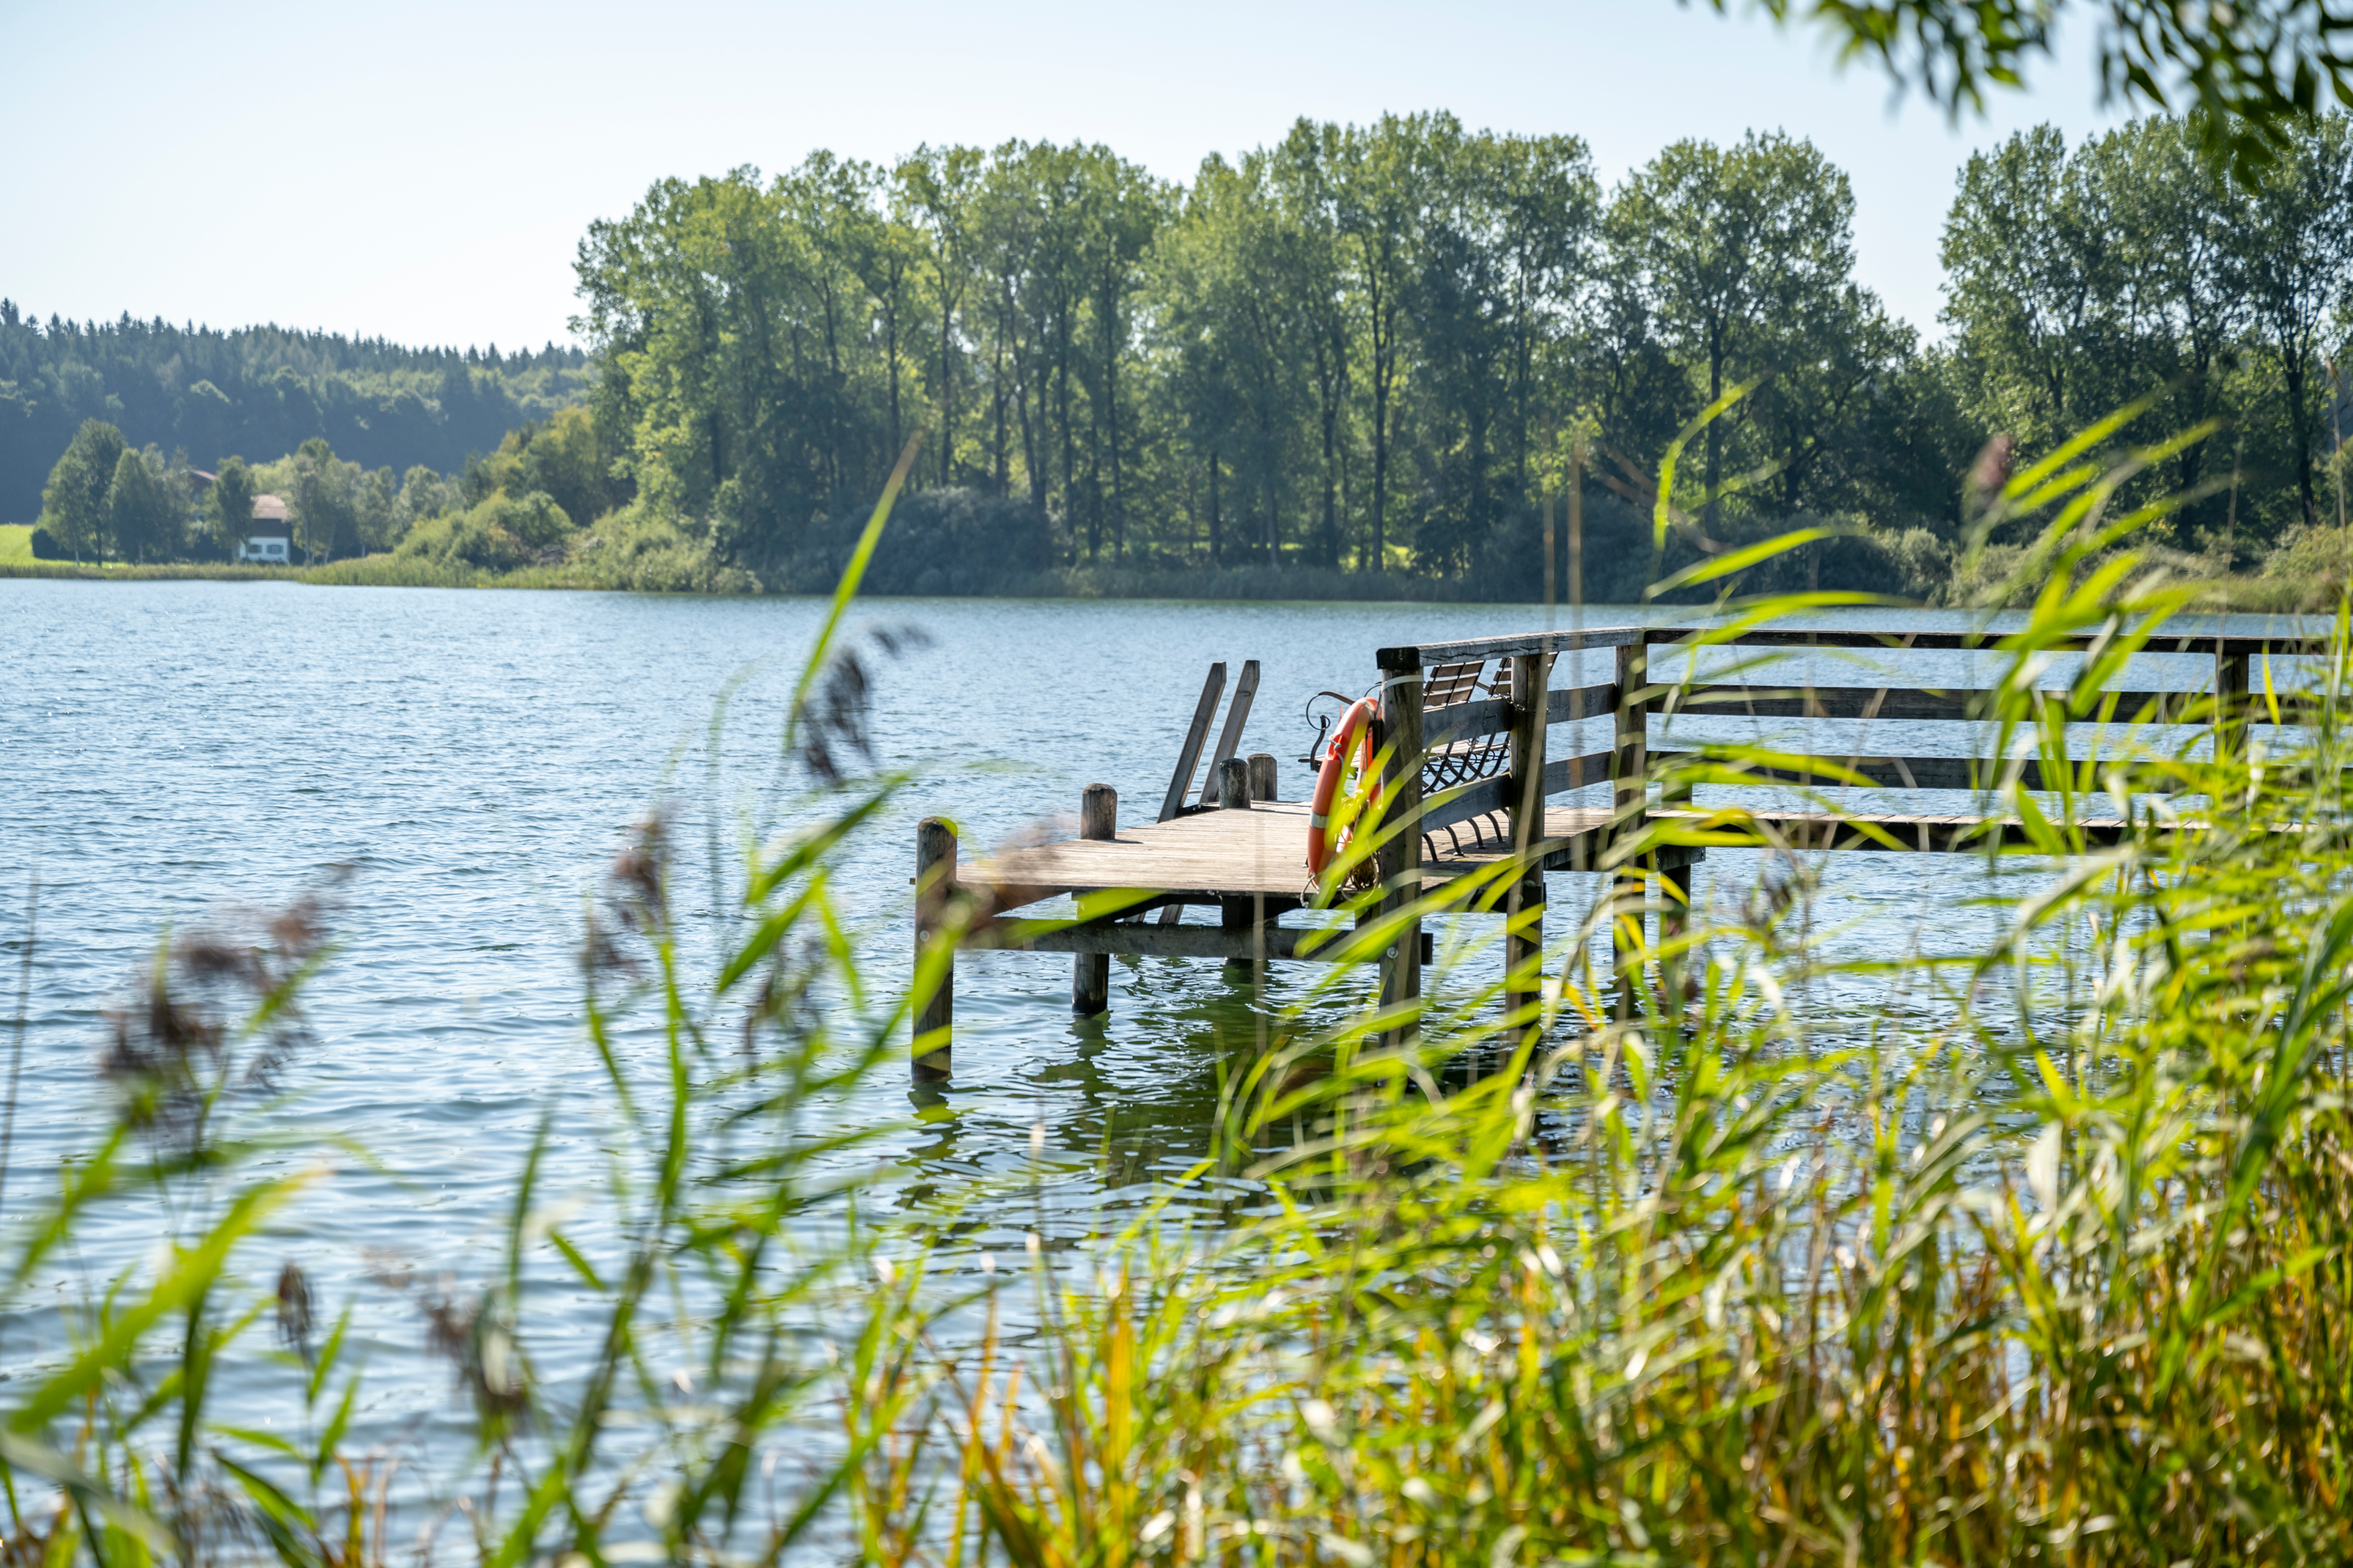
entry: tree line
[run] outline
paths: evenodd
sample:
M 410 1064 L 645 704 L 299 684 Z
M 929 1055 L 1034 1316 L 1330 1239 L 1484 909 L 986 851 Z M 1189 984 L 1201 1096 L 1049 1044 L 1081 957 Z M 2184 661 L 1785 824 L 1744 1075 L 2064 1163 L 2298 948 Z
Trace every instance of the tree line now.
M 2049 129 L 2017 135 L 1963 169 L 1945 234 L 1948 339 L 1928 344 L 1854 280 L 1853 197 L 1846 176 L 1804 140 L 1757 132 L 1730 146 L 1683 141 L 1606 190 L 1580 138 L 1477 132 L 1433 112 L 1348 126 L 1301 121 L 1280 143 L 1204 162 L 1189 186 L 1164 183 L 1102 145 L 923 148 L 888 168 L 818 153 L 788 173 L 661 181 L 627 217 L 594 225 L 580 248 L 581 332 L 598 366 L 592 405 L 644 512 L 727 562 L 787 580 L 836 550 L 918 423 L 931 426 L 913 483 L 1018 500 L 1044 514 L 1065 563 L 1269 563 L 1465 576 L 1525 588 L 1539 565 L 1543 499 L 1577 489 L 1609 595 L 1647 582 L 1648 479 L 1675 435 L 1726 392 L 1748 389 L 1694 446 L 1683 552 L 1703 552 L 1796 515 L 1841 520 L 1886 548 L 1831 551 L 1833 571 L 1933 573 L 1964 524 L 1964 474 L 1997 434 L 2030 453 L 2136 396 L 2156 399 L 2143 433 L 2225 418 L 2230 435 L 2172 459 L 2175 477 L 2215 489 L 2175 525 L 2178 546 L 2257 552 L 2326 510 L 2331 355 L 2353 306 L 2353 177 L 2343 116 L 2306 126 L 2268 166 L 2227 174 L 2182 120 L 2147 118 L 2070 149 Z
M 13 300 L 0 300 L 0 519 L 29 521 L 40 507 L 44 476 L 85 420 L 111 424 L 133 445 L 185 451 L 197 468 L 213 468 L 229 454 L 292 453 L 307 440 L 322 439 L 368 468 L 427 466 L 443 473 L 459 470 L 470 453 L 490 453 L 507 430 L 579 401 L 589 376 L 586 353 L 571 346 L 504 353 L 498 349 L 412 349 L 385 342 L 264 326 L 227 331 L 124 317 L 112 323 L 36 320 Z
M 628 496 L 585 408 L 575 405 L 507 430 L 491 454 L 470 454 L 459 471 L 445 474 L 420 463 L 401 473 L 340 458 L 325 437 L 312 437 L 277 460 L 251 463 L 231 455 L 212 473 L 192 468 L 183 453 L 132 446 L 120 428 L 102 420 L 85 420 L 48 472 L 34 540 L 36 557 L 88 562 L 227 561 L 253 531 L 255 500 L 273 495 L 285 504 L 292 563 L 315 563 L 402 550 L 492 569 L 519 565 L 575 537 L 575 522 L 610 514 Z

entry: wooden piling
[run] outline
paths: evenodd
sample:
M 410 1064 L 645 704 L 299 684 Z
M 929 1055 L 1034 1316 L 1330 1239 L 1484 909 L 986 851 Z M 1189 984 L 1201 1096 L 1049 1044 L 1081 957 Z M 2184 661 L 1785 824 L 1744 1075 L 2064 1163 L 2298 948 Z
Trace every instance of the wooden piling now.
M 1220 809 L 1249 809 L 1251 796 L 1248 764 L 1240 757 L 1229 757 L 1219 763 L 1217 772 L 1218 805 Z
M 1506 968 L 1505 1002 L 1507 1014 L 1529 1019 L 1518 1027 L 1516 1038 L 1542 1038 L 1541 1009 L 1545 974 L 1544 946 L 1544 917 L 1546 894 L 1542 870 L 1535 870 L 1514 883 L 1508 897 L 1504 954 Z
M 956 882 L 957 841 L 954 826 L 943 818 L 924 818 L 917 828 L 915 958 L 918 968 L 938 942 L 953 942 L 954 933 L 948 927 L 948 910 Z M 954 959 L 952 946 L 934 991 L 920 1000 L 914 1015 L 911 1045 L 913 1075 L 918 1079 L 943 1079 L 950 1074 L 953 1037 L 954 993 Z
M 1522 868 L 1506 895 L 1505 998 L 1507 1012 L 1514 1016 L 1540 1014 L 1542 994 L 1545 886 L 1541 859 L 1544 838 L 1546 751 L 1549 718 L 1547 704 L 1552 657 L 1542 652 L 1514 656 L 1510 663 L 1511 725 L 1509 735 L 1509 808 L 1513 850 Z M 1524 1026 L 1522 1037 L 1541 1030 L 1540 1023 Z
M 1248 757 L 1248 774 L 1250 798 L 1255 801 L 1274 801 L 1278 799 L 1277 759 L 1271 753 L 1258 752 Z
M 1377 752 L 1385 786 L 1380 817 L 1382 842 L 1376 859 L 1382 880 L 1381 910 L 1386 916 L 1410 910 L 1419 900 L 1421 856 L 1420 810 L 1423 751 L 1423 669 L 1418 650 L 1409 651 L 1410 663 L 1383 664 Z M 1418 1002 L 1420 994 L 1421 947 L 1419 918 L 1407 920 L 1395 932 L 1382 960 L 1380 1001 L 1384 1010 Z M 1402 1045 L 1412 1034 L 1410 1027 L 1388 1032 L 1388 1044 Z
M 1262 896 L 1222 899 L 1219 908 L 1221 931 L 1243 940 L 1250 940 L 1262 921 L 1265 901 Z M 1262 965 L 1262 944 L 1255 944 L 1249 956 L 1231 956 L 1225 961 L 1225 971 L 1229 977 L 1242 980 L 1251 979 Z
M 1627 843 L 1641 832 L 1647 807 L 1647 731 L 1649 711 L 1646 645 L 1638 641 L 1616 649 L 1616 730 L 1611 769 L 1613 802 L 1612 847 Z M 1641 931 L 1648 889 L 1643 867 L 1630 859 L 1620 859 L 1613 879 L 1612 966 L 1620 1020 L 1633 1017 L 1641 941 L 1632 938 L 1622 922 L 1630 913 L 1635 932 Z
M 1072 961 L 1072 1012 L 1079 1016 L 1091 1017 L 1109 1012 L 1109 954 L 1076 953 Z M 1117 837 L 1117 794 L 1110 785 L 1096 783 L 1083 789 L 1080 815 L 1080 837 L 1086 840 L 1111 841 Z
M 2243 650 L 2232 651 L 2219 636 L 2216 640 L 2214 744 L 2216 761 L 2234 760 L 2243 752 L 2250 684 L 2251 654 Z

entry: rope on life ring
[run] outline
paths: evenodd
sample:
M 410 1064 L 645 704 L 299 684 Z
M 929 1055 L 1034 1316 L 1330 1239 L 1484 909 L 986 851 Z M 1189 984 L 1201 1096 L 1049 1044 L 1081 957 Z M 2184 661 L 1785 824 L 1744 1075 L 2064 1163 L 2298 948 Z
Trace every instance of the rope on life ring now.
M 1342 718 L 1324 755 L 1312 801 L 1306 861 L 1310 871 L 1309 889 L 1315 889 L 1326 867 L 1337 856 L 1351 836 L 1353 817 L 1367 804 L 1379 798 L 1380 784 L 1374 768 L 1371 721 L 1377 710 L 1374 699 L 1367 697 L 1354 703 Z M 1344 798 L 1343 787 L 1353 752 L 1359 775 L 1358 788 L 1345 795 L 1347 808 L 1336 831 L 1331 829 L 1335 809 Z

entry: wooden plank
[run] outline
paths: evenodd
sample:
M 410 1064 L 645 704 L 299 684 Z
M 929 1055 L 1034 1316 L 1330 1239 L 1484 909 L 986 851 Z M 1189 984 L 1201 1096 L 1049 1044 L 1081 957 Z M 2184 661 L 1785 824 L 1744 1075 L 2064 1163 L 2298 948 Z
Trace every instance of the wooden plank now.
M 1425 710 L 1425 747 L 1431 752 L 1458 742 L 1482 739 L 1506 731 L 1511 724 L 1512 704 L 1507 699 L 1484 699 Z
M 1219 766 L 1235 755 L 1261 679 L 1261 662 L 1255 658 L 1245 661 L 1229 706 L 1226 719 L 1201 787 L 1198 803 L 1210 805 L 1217 796 Z
M 1217 704 L 1225 686 L 1226 668 L 1221 660 L 1212 664 L 1186 736 L 1158 818 L 1164 822 L 1176 817 L 1184 805 Z
M 1992 839 L 2006 847 L 2031 846 L 2031 840 L 2016 818 L 1988 818 L 1976 815 L 1829 813 L 1742 810 L 1736 817 L 1719 818 L 1727 826 L 1747 820 L 1793 848 L 1840 851 L 1883 851 L 1891 847 L 1864 830 L 1863 824 L 1878 829 L 1895 840 L 1894 848 L 1931 853 L 1982 851 Z M 2105 847 L 2123 840 L 2131 825 L 2118 818 L 2092 818 L 2076 823 L 2092 847 Z M 1683 818 L 1699 824 L 1714 816 L 1706 807 L 1653 811 L 1651 819 Z
M 1869 779 L 1873 787 L 1977 791 L 2005 787 L 2010 763 L 1990 759 L 1939 757 L 1823 757 L 1818 760 L 1830 766 L 1849 768 Z M 1745 784 L 1851 787 L 1844 779 L 1808 768 L 1771 768 L 1728 763 L 1722 765 L 1743 769 L 1745 779 L 1710 781 L 1716 787 L 1741 787 Z M 2017 759 L 2020 781 L 2026 789 L 2039 791 L 2063 787 L 2047 782 L 2039 757 Z M 1701 753 L 1683 749 L 1655 748 L 1652 756 L 1694 757 Z M 2144 789 L 2137 793 L 2175 794 L 2169 783 L 2163 789 Z M 2078 787 L 2071 778 L 2063 787 Z
M 1425 710 L 1425 742 L 1428 749 L 1505 732 L 1512 725 L 1513 705 L 1508 699 L 1488 699 Z M 1556 689 L 1546 693 L 1548 725 L 1600 716 L 1615 710 L 1615 684 L 1606 683 L 1588 687 Z
M 1609 769 L 1615 754 L 1610 750 L 1550 760 L 1546 763 L 1542 791 L 1546 796 L 1606 782 L 1610 778 Z
M 1422 805 L 1420 823 L 1424 833 L 1475 816 L 1507 810 L 1512 797 L 1511 781 L 1506 774 L 1449 788 L 1429 796 Z
M 1619 647 L 1640 642 L 1644 635 L 1641 627 L 1620 626 L 1567 631 L 1532 632 L 1518 635 L 1383 647 L 1375 654 L 1377 668 L 1392 672 L 1422 668 L 1438 664 L 1586 648 Z
M 1876 719 L 1908 721 L 1955 721 L 1977 718 L 1994 693 L 1988 689 L 1723 685 L 1661 686 L 1652 688 L 1660 713 L 1683 712 L 1694 717 L 1737 717 Z M 2174 722 L 2189 703 L 2209 700 L 2203 692 L 2132 690 L 2101 694 L 2116 698 L 2114 712 L 2117 720 Z M 2043 695 L 2055 700 L 2066 695 L 2053 690 Z
M 1245 811 L 1196 813 L 1164 823 L 1124 825 L 1113 841 L 1065 840 L 1008 850 L 964 866 L 959 884 L 1001 912 L 1062 893 L 1113 899 L 1127 910 L 1161 901 L 1214 905 L 1231 896 L 1263 896 L 1271 912 L 1300 903 L 1306 879 L 1304 851 L 1309 806 L 1305 802 L 1265 802 Z M 1612 812 L 1606 806 L 1547 806 L 1542 847 L 1547 869 L 1575 869 L 1574 853 L 1581 845 L 1588 866 L 1598 866 Z M 1431 835 L 1433 855 L 1421 863 L 1421 887 L 1430 889 L 1511 854 L 1499 825 L 1492 840 L 1479 833 L 1436 829 Z
M 968 933 L 965 947 L 1095 955 L 1124 954 L 1252 963 L 1259 954 L 1259 935 L 1246 924 L 1237 927 L 1197 925 L 1165 926 L 1124 920 L 1060 927 L 1053 922 L 999 919 L 978 925 Z M 1350 946 L 1346 931 L 1335 935 L 1269 924 L 1263 926 L 1264 955 L 1269 961 L 1337 961 Z
M 2013 631 L 1947 632 L 1919 630 L 1873 630 L 1826 628 L 1757 628 L 1709 647 L 1868 648 L 1885 650 L 1998 650 Z M 2219 651 L 2242 657 L 2264 651 L 2284 654 L 2325 645 L 2328 633 L 2316 629 L 2308 635 L 2239 636 L 2180 633 L 2152 637 L 2141 650 L 2150 653 L 2207 653 Z M 2081 652 L 2105 646 L 2114 640 L 2105 634 L 2078 634 L 2037 643 L 2037 648 L 2056 652 Z M 1706 635 L 1716 628 L 1684 626 L 1646 627 L 1642 638 L 1651 646 L 1672 645 Z
M 1613 712 L 1617 705 L 1617 689 L 1613 681 L 1581 687 L 1555 688 L 1546 692 L 1547 723 L 1552 724 L 1582 721 Z

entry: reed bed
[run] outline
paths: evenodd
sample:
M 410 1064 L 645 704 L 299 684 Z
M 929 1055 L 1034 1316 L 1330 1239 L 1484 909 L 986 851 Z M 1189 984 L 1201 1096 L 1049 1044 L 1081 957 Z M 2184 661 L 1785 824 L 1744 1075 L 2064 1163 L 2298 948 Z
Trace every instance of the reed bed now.
M 592 1208 L 554 1218 L 541 1204 L 536 1148 L 516 1172 L 504 1269 L 426 1314 L 464 1390 L 466 1452 L 444 1454 L 432 1520 L 394 1519 L 386 1458 L 343 1443 L 359 1380 L 301 1274 L 269 1267 L 258 1231 L 317 1176 L 264 1165 L 269 1087 L 302 1048 L 299 1009 L 332 952 L 323 900 L 258 930 L 175 937 L 115 1021 L 102 1058 L 116 1123 L 12 1247 L 5 1321 L 30 1321 L 41 1269 L 100 1207 L 168 1198 L 166 1246 L 69 1318 L 70 1344 L 0 1403 L 10 1560 L 357 1564 L 409 1561 L 1124 1564 L 2317 1563 L 2353 1559 L 2346 1445 L 2353 1407 L 2353 1152 L 2343 1090 L 2353 952 L 2353 855 L 2344 813 L 2353 632 L 2343 609 L 2308 658 L 2268 663 L 2247 706 L 2210 710 L 2201 732 L 2139 726 L 2099 695 L 2186 600 L 2139 568 L 2107 499 L 2164 448 L 2091 460 L 2106 430 L 2010 480 L 1998 508 L 2044 524 L 2018 582 L 2034 588 L 1992 721 L 2073 787 L 1990 795 L 2035 841 L 1987 862 L 1996 933 L 1975 950 L 1837 959 L 1819 936 L 1819 868 L 1732 809 L 1646 832 L 1765 851 L 1756 887 L 1677 918 L 1608 902 L 1546 957 L 1541 1002 L 1510 1012 L 1493 927 L 1449 949 L 1455 972 L 1417 1015 L 1371 1010 L 1362 968 L 1336 965 L 1241 1051 L 1210 1156 L 1152 1213 L 1082 1253 L 974 1266 L 947 1205 L 874 1226 L 846 1199 L 866 1137 L 829 1113 L 863 1074 L 901 1070 L 913 990 L 864 973 L 828 875 L 909 782 L 861 770 L 863 669 L 839 634 L 886 495 L 803 673 L 785 739 L 811 784 L 786 832 L 752 823 L 728 953 L 706 971 L 689 963 L 671 899 L 671 833 L 650 817 L 618 860 L 583 934 L 583 1025 L 607 1068 L 613 1173 Z M 274 1321 L 311 1420 L 301 1440 L 253 1430 L 211 1394 L 213 1368 Z M 537 1348 L 547 1279 L 597 1304 L 595 1352 L 559 1377 Z M 1214 1229 L 1175 1215 L 1191 1184 L 1256 1183 L 1258 1215 Z M 1675 793 L 1788 759 L 1729 746 L 1659 766 Z M 2034 694 L 2045 651 L 2087 629 L 2105 637 L 2063 699 Z M 1428 901 L 1426 918 L 1501 900 L 1508 871 Z M 1589 958 L 1606 925 L 1635 950 L 1622 988 Z M 2122 812 L 2132 832 L 2097 848 L 2078 824 Z M 1852 596 L 1813 595 L 1735 608 L 1757 618 Z M 625 1019 L 655 1029 L 656 1051 L 620 1048 Z M 2096 756 L 2069 723 L 2105 720 Z

